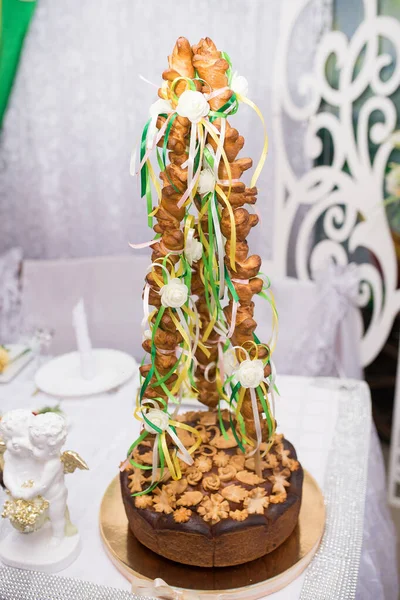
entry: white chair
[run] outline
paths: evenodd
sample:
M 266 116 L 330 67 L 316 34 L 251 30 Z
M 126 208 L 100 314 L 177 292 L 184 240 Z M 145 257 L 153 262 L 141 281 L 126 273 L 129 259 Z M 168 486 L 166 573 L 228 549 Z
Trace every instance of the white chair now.
M 126 351 L 141 359 L 143 352 L 141 345 L 141 324 L 143 313 L 141 295 L 145 273 L 150 261 L 149 256 L 137 255 L 130 257 L 105 257 L 48 261 L 44 260 L 29 260 L 24 263 L 23 274 L 23 321 L 34 326 L 47 326 L 55 330 L 52 352 L 56 354 L 74 349 L 75 343 L 72 321 L 72 309 L 80 297 L 84 298 L 87 311 L 90 334 L 94 345 L 98 347 L 115 347 Z M 337 375 L 342 365 L 346 376 L 359 378 L 361 374 L 357 344 L 358 337 L 349 334 L 354 324 L 355 314 L 351 310 L 344 314 L 342 323 L 332 315 L 342 315 L 342 299 L 333 288 L 320 286 L 313 282 L 287 278 L 273 280 L 273 288 L 280 319 L 280 335 L 275 355 L 275 362 L 279 372 L 289 374 L 316 375 Z M 270 309 L 267 301 L 257 298 L 255 317 L 259 324 L 257 332 L 262 341 L 268 341 L 270 334 Z M 328 308 L 331 315 L 330 319 L 326 319 Z
M 141 297 L 145 272 L 149 262 L 146 256 L 127 257 L 123 256 L 82 259 L 50 260 L 26 260 L 23 266 L 23 321 L 26 327 L 43 326 L 53 328 L 55 332 L 51 352 L 55 354 L 71 351 L 76 347 L 74 330 L 72 323 L 72 310 L 80 297 L 84 298 L 92 342 L 94 346 L 120 349 L 140 358 L 142 353 L 141 346 L 141 323 L 143 312 Z

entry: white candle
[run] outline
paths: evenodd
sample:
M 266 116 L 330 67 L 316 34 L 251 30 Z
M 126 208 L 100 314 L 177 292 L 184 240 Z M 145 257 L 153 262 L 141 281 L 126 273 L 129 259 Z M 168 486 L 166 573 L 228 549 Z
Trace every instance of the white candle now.
M 86 313 L 83 298 L 81 298 L 73 310 L 73 324 L 75 331 L 77 346 L 78 351 L 80 355 L 80 360 L 81 374 L 82 378 L 88 380 L 93 378 L 95 374 L 95 367 L 92 349 L 91 341 L 89 336 Z

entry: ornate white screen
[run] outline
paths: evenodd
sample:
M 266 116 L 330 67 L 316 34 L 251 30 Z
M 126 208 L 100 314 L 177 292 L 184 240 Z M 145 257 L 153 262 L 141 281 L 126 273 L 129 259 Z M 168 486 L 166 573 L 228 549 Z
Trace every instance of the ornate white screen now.
M 309 73 L 298 78 L 297 99 L 289 84 L 287 62 L 294 27 L 311 0 L 299 0 L 285 4 L 282 16 L 282 26 L 275 73 L 274 121 L 275 153 L 278 167 L 275 214 L 274 265 L 280 274 L 287 274 L 289 252 L 294 252 L 296 277 L 303 279 L 311 278 L 314 270 L 324 265 L 330 256 L 342 266 L 354 260 L 360 261 L 358 305 L 362 307 L 373 301 L 372 317 L 363 330 L 361 342 L 362 364 L 367 365 L 376 357 L 386 340 L 400 305 L 400 292 L 397 288 L 397 262 L 384 208 L 384 174 L 393 146 L 390 136 L 396 126 L 396 108 L 390 97 L 400 84 L 400 23 L 393 18 L 378 15 L 377 0 L 364 0 L 364 18 L 350 41 L 341 31 L 328 31 L 321 38 Z M 318 132 L 325 129 L 332 138 L 333 154 L 330 166 L 316 166 L 299 175 L 290 160 L 288 122 L 304 124 L 303 146 L 300 150 L 310 161 L 319 158 L 323 148 Z M 397 421 L 394 426 L 390 495 L 394 502 L 396 482 L 400 491 L 400 410 L 397 410 Z M 336 62 L 338 85 L 334 89 L 327 79 L 327 62 L 333 58 Z M 380 52 L 380 38 L 389 39 L 394 55 Z M 373 111 L 380 112 L 381 122 L 370 123 Z M 353 122 L 355 101 L 360 106 L 357 119 Z M 370 142 L 375 150 L 374 159 L 370 158 Z M 391 70 L 383 75 L 382 68 L 390 66 Z

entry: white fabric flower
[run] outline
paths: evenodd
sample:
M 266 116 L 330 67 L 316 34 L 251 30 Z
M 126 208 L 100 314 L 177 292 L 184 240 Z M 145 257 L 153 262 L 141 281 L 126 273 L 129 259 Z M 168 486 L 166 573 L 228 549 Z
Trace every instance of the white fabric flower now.
M 262 360 L 258 359 L 253 360 L 247 359 L 240 363 L 239 367 L 236 372 L 236 376 L 240 384 L 245 388 L 256 388 L 263 381 L 264 377 L 264 366 Z
M 173 278 L 165 285 L 160 289 L 161 298 L 161 302 L 164 307 L 178 308 L 184 305 L 187 300 L 189 291 L 186 285 L 181 279 L 177 278 Z
M 234 350 L 228 350 L 224 355 L 223 360 L 224 370 L 226 375 L 229 377 L 235 372 L 238 367 L 239 364 Z
M 201 242 L 194 238 L 195 229 L 190 228 L 188 232 L 187 238 L 185 244 L 184 252 L 185 256 L 188 261 L 190 266 L 192 266 L 193 262 L 197 262 L 202 256 L 203 247 Z
M 152 117 L 156 117 L 160 114 L 168 113 L 172 112 L 172 108 L 170 103 L 168 100 L 159 98 L 158 100 L 153 103 L 150 107 L 149 112 L 149 116 Z
M 199 177 L 198 188 L 197 188 L 200 195 L 204 195 L 213 191 L 215 187 L 215 178 L 213 172 L 209 168 L 205 168 L 201 170 Z
M 400 165 L 395 165 L 387 175 L 386 178 L 386 189 L 389 194 L 396 197 L 400 198 Z
M 201 92 L 189 90 L 185 90 L 179 98 L 176 111 L 181 117 L 186 117 L 193 123 L 197 123 L 209 113 L 210 107 L 205 97 Z
M 152 338 L 152 333 L 150 329 L 146 329 L 143 333 L 143 339 L 146 340 L 151 340 Z
M 159 409 L 152 409 L 146 412 L 146 417 L 150 422 L 163 431 L 167 429 L 169 424 L 169 414 Z M 151 425 L 144 421 L 144 427 L 146 431 L 153 434 L 158 433 L 155 429 L 151 427 Z
M 155 139 L 158 131 L 157 126 L 157 120 L 159 115 L 162 114 L 167 113 L 167 114 L 172 112 L 172 108 L 168 100 L 163 99 L 159 99 L 151 105 L 149 111 L 149 115 L 151 119 L 148 129 L 147 136 L 146 145 L 146 149 L 152 148 Z
M 230 87 L 235 93 L 247 98 L 248 92 L 248 82 L 247 80 L 244 76 L 240 75 L 236 72 L 235 71 L 232 77 L 232 78 Z

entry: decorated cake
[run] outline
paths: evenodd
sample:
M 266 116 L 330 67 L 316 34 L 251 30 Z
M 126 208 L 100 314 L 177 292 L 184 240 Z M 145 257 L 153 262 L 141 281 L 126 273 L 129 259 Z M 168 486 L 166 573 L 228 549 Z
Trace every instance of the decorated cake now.
M 176 40 L 163 81 L 142 133 L 137 161 L 134 155 L 131 169 L 140 176 L 141 194 L 147 200 L 148 222 L 156 234 L 148 243 L 131 244 L 134 248 L 148 246 L 153 250 L 144 288 L 143 347 L 148 357 L 140 366 L 141 382 L 134 416 L 143 423 L 139 436 L 132 444 L 120 468 L 122 496 L 131 531 L 142 544 L 162 556 L 181 563 L 205 567 L 234 565 L 251 561 L 273 551 L 291 535 L 296 526 L 301 505 L 303 472 L 292 445 L 275 428 L 276 372 L 272 358 L 277 336 L 277 313 L 268 278 L 260 273 L 261 258 L 250 254 L 246 238 L 260 219 L 251 209 L 257 198 L 256 183 L 267 154 L 267 139 L 262 114 L 248 97 L 247 80 L 233 71 L 230 57 L 206 37 L 193 47 L 184 37 Z M 246 104 L 258 113 L 264 133 L 264 147 L 248 187 L 241 179 L 243 173 L 254 165 L 251 159 L 238 157 L 245 140 L 227 121 Z M 257 339 L 253 295 L 263 296 L 271 308 L 272 334 L 267 343 Z M 198 399 L 198 410 L 181 414 L 179 408 L 185 398 Z M 161 174 L 161 186 L 152 161 L 155 154 Z

